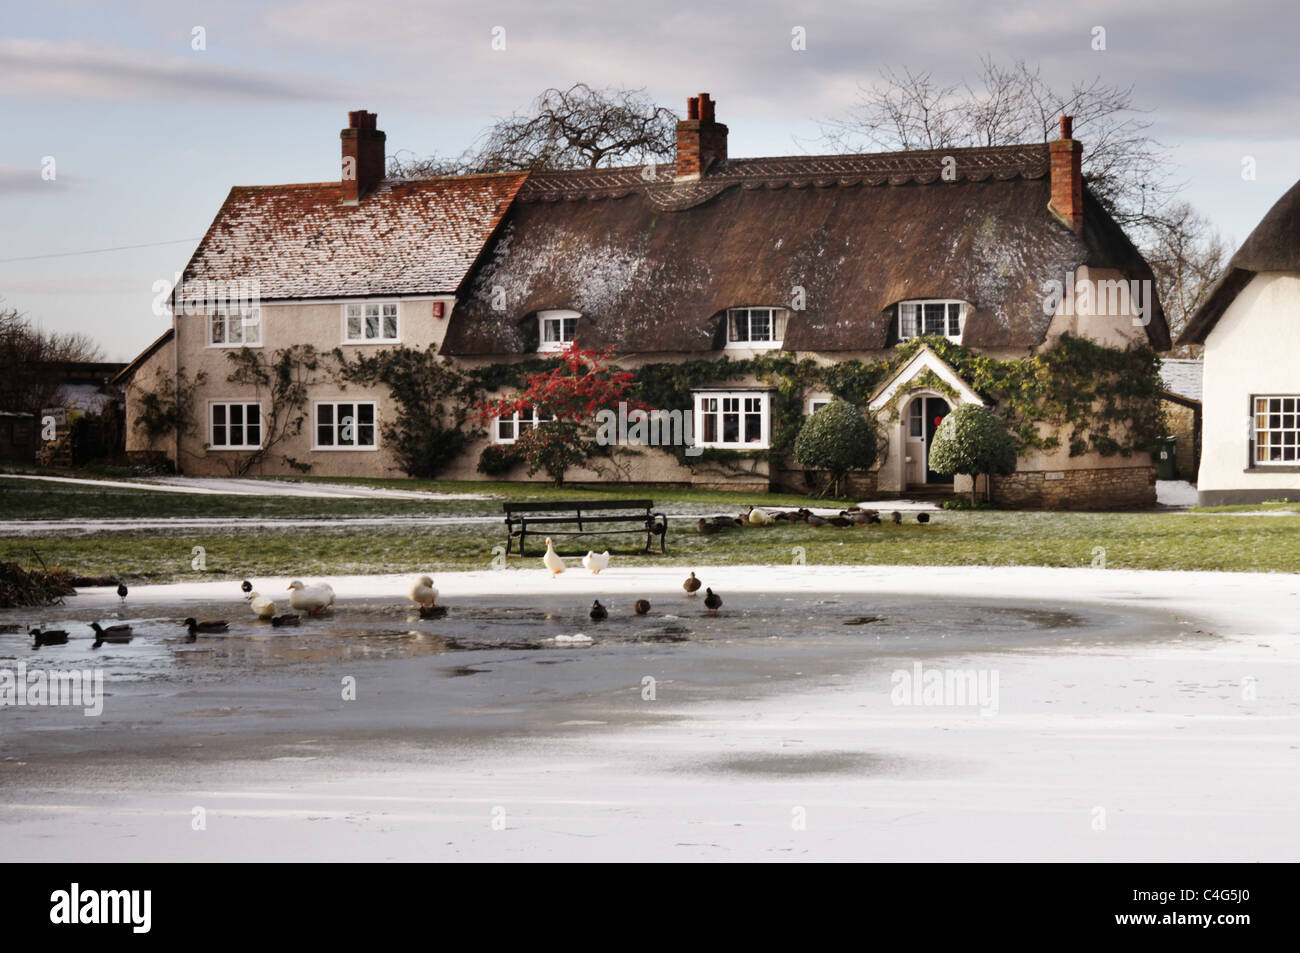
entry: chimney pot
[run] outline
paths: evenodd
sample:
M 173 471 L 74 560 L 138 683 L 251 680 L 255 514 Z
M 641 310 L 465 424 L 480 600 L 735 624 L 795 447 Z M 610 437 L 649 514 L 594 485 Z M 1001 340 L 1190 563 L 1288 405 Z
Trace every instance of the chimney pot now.
M 1068 140 L 1073 138 L 1073 116 L 1062 115 L 1060 118 L 1060 138 Z
M 687 101 L 687 120 L 697 120 L 700 118 L 699 103 L 698 97 L 689 97 Z
M 676 179 L 697 179 L 703 176 L 715 162 L 727 160 L 727 127 L 715 121 L 715 104 L 707 92 L 688 98 L 687 119 L 677 123 Z
M 383 179 L 385 171 L 385 134 L 377 129 L 377 114 L 364 110 L 355 110 L 348 113 L 349 125 L 340 132 L 342 160 L 341 193 L 343 202 L 356 203 Z

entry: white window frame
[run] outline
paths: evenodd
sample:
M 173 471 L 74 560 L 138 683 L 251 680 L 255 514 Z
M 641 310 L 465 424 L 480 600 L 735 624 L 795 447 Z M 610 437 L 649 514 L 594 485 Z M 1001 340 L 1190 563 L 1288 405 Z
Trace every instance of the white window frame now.
M 360 452 L 377 451 L 379 447 L 379 418 L 377 401 L 340 398 L 314 401 L 311 421 L 312 431 L 312 451 L 330 451 Z M 360 436 L 360 421 L 354 418 L 353 425 L 354 442 L 350 445 L 338 443 L 321 445 L 319 441 L 320 409 L 325 406 L 331 407 L 331 426 L 337 440 L 339 423 L 338 406 L 353 406 L 356 417 L 360 416 L 355 409 L 365 405 L 372 408 L 373 443 L 364 445 L 356 442 Z
M 237 348 L 241 347 L 260 348 L 264 339 L 261 308 L 252 308 L 246 311 L 227 312 L 223 310 L 215 310 L 205 315 L 206 347 L 213 348 Z M 238 320 L 241 340 L 231 340 L 230 329 L 235 320 Z M 220 321 L 222 341 L 214 341 L 215 331 Z M 248 339 L 250 329 L 254 329 L 258 340 L 251 342 Z
M 393 344 L 401 342 L 401 309 L 399 301 L 381 299 L 344 302 L 342 306 L 342 344 L 347 345 L 360 345 Z M 374 309 L 377 322 L 378 336 L 371 337 L 366 335 L 368 313 L 369 309 Z M 392 310 L 394 334 L 390 336 L 384 333 L 388 309 Z M 354 310 L 358 321 L 358 336 L 350 336 L 350 320 Z
M 1263 468 L 1273 467 L 1294 468 L 1300 466 L 1300 394 L 1251 394 L 1252 411 L 1251 420 L 1251 468 Z M 1267 454 L 1275 448 L 1281 451 L 1282 456 L 1276 459 L 1266 458 L 1261 460 L 1261 453 Z M 1289 434 L 1293 442 L 1272 442 L 1271 435 L 1277 435 L 1284 441 Z M 1273 411 L 1269 405 L 1274 401 L 1278 402 L 1278 411 Z M 1278 426 L 1272 426 L 1272 417 L 1278 417 Z
M 579 312 L 570 310 L 547 310 L 538 312 L 538 343 L 537 352 L 542 353 L 552 353 L 561 352 L 568 348 L 576 339 L 578 321 L 581 316 Z M 558 326 L 558 334 L 555 340 L 547 340 L 547 326 Z M 565 333 L 565 324 L 572 321 L 572 331 L 567 337 Z
M 771 392 L 764 390 L 735 390 L 731 391 L 694 391 L 694 429 L 695 445 L 700 447 L 741 450 L 770 450 L 771 428 Z M 744 438 L 747 414 L 753 413 L 745 402 L 755 399 L 759 400 L 760 434 L 758 441 L 746 442 Z M 738 441 L 725 441 L 725 418 L 732 413 L 738 413 L 737 429 Z M 705 417 L 711 414 L 715 418 L 715 440 L 706 439 L 707 431 Z M 734 408 L 728 405 L 730 401 L 738 401 Z
M 517 411 L 507 417 L 493 417 L 491 421 L 491 428 L 490 432 L 493 443 L 499 445 L 509 445 L 515 443 L 521 435 L 523 426 L 533 430 L 544 423 L 550 422 L 552 418 L 545 417 L 538 413 L 536 408 L 529 408 L 530 417 L 520 417 L 525 411 Z M 512 436 L 506 437 L 501 436 L 501 423 L 510 424 Z
M 260 401 L 233 400 L 235 399 L 208 400 L 207 449 L 215 451 L 244 451 L 261 449 L 264 436 L 265 419 Z M 225 422 L 221 425 L 226 428 L 227 438 L 231 427 L 230 408 L 240 406 L 243 420 L 241 424 L 245 438 L 241 444 L 224 443 L 219 445 L 214 442 L 214 434 L 216 410 L 219 406 L 224 410 Z M 256 407 L 258 411 L 258 441 L 250 444 L 247 439 L 247 411 L 249 407 Z
M 821 395 L 807 398 L 805 410 L 807 416 L 811 417 L 818 411 L 830 403 L 834 400 L 834 396 L 819 396 Z
M 945 305 L 945 333 L 940 335 L 955 343 L 961 343 L 969 308 L 968 302 L 958 299 L 910 299 L 899 302 L 897 320 L 896 324 L 899 343 L 918 337 L 929 336 L 924 334 L 924 305 Z M 907 309 L 918 308 L 922 309 L 915 316 L 917 321 L 915 334 L 907 333 L 906 325 L 907 319 Z M 952 310 L 955 305 L 957 312 L 957 331 L 954 335 L 950 330 L 953 317 Z
M 789 309 L 769 306 L 747 306 L 727 309 L 725 316 L 726 326 L 726 339 L 725 348 L 732 349 L 765 350 L 781 348 L 789 314 Z M 768 338 L 757 340 L 752 339 L 754 312 L 768 312 Z M 747 337 L 742 340 L 734 337 L 735 321 L 744 316 Z

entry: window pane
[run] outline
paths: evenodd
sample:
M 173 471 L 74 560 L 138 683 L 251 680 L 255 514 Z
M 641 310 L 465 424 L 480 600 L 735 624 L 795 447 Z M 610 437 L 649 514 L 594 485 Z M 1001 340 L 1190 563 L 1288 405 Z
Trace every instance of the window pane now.
M 746 342 L 750 340 L 749 327 L 749 316 L 747 311 L 741 310 L 731 313 L 731 340 L 734 342 Z
M 514 437 L 514 424 L 512 419 L 508 418 L 498 418 L 497 423 L 497 440 L 503 442 L 513 441 Z
M 383 336 L 386 338 L 397 338 L 397 308 L 396 304 L 388 304 L 383 306 Z
M 210 339 L 210 343 L 215 344 L 220 344 L 225 343 L 225 327 L 224 316 L 217 314 L 213 314 L 210 319 L 210 326 L 211 330 Z
M 717 398 L 701 398 L 702 411 L 701 418 L 702 430 L 701 441 L 705 443 L 715 443 L 718 439 L 718 419 L 717 415 L 718 405 Z
M 249 446 L 260 446 L 261 441 L 260 436 L 260 407 L 255 404 L 247 405 L 246 412 L 246 441 Z
M 722 416 L 722 443 L 738 443 L 740 439 L 740 427 L 739 398 L 725 397 L 722 400 L 723 409 Z
M 936 304 L 928 303 L 923 306 L 923 326 L 925 335 L 943 335 L 946 331 L 946 308 L 944 304 Z
M 375 446 L 375 429 L 374 422 L 375 408 L 373 404 L 357 404 L 357 432 L 356 445 L 361 446 Z
M 746 398 L 745 403 L 745 443 L 752 443 L 762 442 L 762 398 Z
M 261 315 L 259 310 L 254 310 L 246 317 L 244 325 L 244 338 L 245 342 L 251 345 L 255 345 L 260 344 Z
M 557 319 L 545 319 L 543 322 L 543 340 L 547 343 L 558 343 L 560 339 L 560 321 Z
M 765 342 L 771 340 L 771 330 L 770 311 L 766 309 L 752 309 L 750 313 L 750 340 L 757 342 Z
M 211 445 L 216 446 L 223 446 L 227 445 L 226 426 L 226 406 L 219 404 L 212 407 L 212 426 Z
M 355 445 L 356 433 L 355 409 L 353 403 L 340 403 L 335 405 L 336 425 L 336 441 L 339 446 L 350 446 Z
M 956 337 L 960 335 L 961 331 L 960 326 L 960 318 L 962 307 L 960 303 L 950 303 L 948 306 L 948 335 L 952 337 Z
M 379 307 L 376 305 L 366 305 L 365 311 L 364 337 L 367 339 L 373 339 L 379 336 Z
M 900 306 L 901 321 L 900 332 L 900 339 L 908 339 L 917 336 L 917 321 L 918 305 L 906 303 Z
M 334 446 L 334 430 L 333 426 L 334 416 L 334 409 L 332 404 L 319 404 L 317 408 L 317 445 L 322 446 Z

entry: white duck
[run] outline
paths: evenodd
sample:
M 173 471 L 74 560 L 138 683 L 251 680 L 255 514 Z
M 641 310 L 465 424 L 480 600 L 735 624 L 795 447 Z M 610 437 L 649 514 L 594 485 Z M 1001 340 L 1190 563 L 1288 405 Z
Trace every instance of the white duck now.
M 332 607 L 335 600 L 335 596 L 331 586 L 325 583 L 308 586 L 298 580 L 294 580 L 287 588 L 293 592 L 290 598 L 291 607 L 300 611 L 305 611 L 313 615 L 318 615 L 327 608 Z
M 552 572 L 553 577 L 563 572 L 565 568 L 563 561 L 554 550 L 552 540 L 547 537 L 546 542 L 547 549 L 542 558 L 545 566 L 548 570 Z
M 422 607 L 435 605 L 439 591 L 433 584 L 433 579 L 425 574 L 415 581 L 409 592 L 409 598 Z
M 608 567 L 610 556 L 608 550 L 601 554 L 595 554 L 594 551 L 589 551 L 587 555 L 582 558 L 582 564 L 584 568 L 588 569 L 594 574 L 599 574 L 600 571 Z
M 751 525 L 758 526 L 765 526 L 770 525 L 773 521 L 772 517 L 764 511 L 757 508 L 752 508 L 748 515 L 748 520 Z
M 256 591 L 250 591 L 245 598 L 249 603 L 253 613 L 259 618 L 265 619 L 273 617 L 276 613 L 276 607 L 274 602 Z

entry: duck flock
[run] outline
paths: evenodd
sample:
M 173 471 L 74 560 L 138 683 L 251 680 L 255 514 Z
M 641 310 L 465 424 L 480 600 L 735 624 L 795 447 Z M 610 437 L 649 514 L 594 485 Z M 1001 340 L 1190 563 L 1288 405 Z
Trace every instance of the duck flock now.
M 274 627 L 299 626 L 303 614 L 316 618 L 333 611 L 335 599 L 334 589 L 326 582 L 308 584 L 294 579 L 287 588 L 291 612 L 281 613 L 275 601 L 257 591 L 251 581 L 245 580 L 240 584 L 244 600 L 255 618 L 269 622 Z M 439 618 L 447 614 L 447 606 L 437 604 L 439 593 L 431 576 L 423 575 L 413 581 L 407 596 L 417 608 L 421 618 Z M 133 638 L 133 627 L 127 623 L 103 626 L 97 621 L 88 624 L 94 636 L 93 649 L 106 644 L 128 644 Z M 201 635 L 223 634 L 229 631 L 230 621 L 223 619 L 200 620 L 190 616 L 180 623 L 187 631 L 187 641 L 194 642 Z M 722 598 L 710 588 L 705 587 L 693 570 L 682 586 L 687 597 L 696 598 L 701 588 L 706 592 L 703 601 L 707 614 L 717 615 L 722 605 Z M 70 636 L 68 630 L 33 627 L 27 631 L 33 640 L 32 649 L 68 644 Z M 567 570 L 564 561 L 555 551 L 552 540 L 547 538 L 542 562 L 553 578 Z M 611 558 L 608 551 L 598 554 L 590 551 L 581 560 L 582 567 L 595 575 L 608 568 Z M 590 619 L 597 622 L 609 619 L 609 609 L 596 599 L 589 610 Z M 634 614 L 644 617 L 651 611 L 648 599 L 638 598 L 633 605 Z M 117 593 L 125 606 L 129 589 L 123 584 L 118 584 Z
M 736 516 L 724 515 L 700 518 L 696 526 L 700 535 L 713 535 L 734 527 L 749 526 L 761 527 L 783 522 L 794 523 L 805 523 L 815 528 L 825 527 L 844 528 L 854 526 L 882 525 L 885 519 L 879 511 L 855 506 L 832 516 L 821 516 L 806 508 L 794 510 L 769 512 L 755 507 Z M 894 511 L 887 516 L 892 525 L 901 525 L 903 518 L 901 511 Z M 916 515 L 917 522 L 923 525 L 928 524 L 931 518 L 929 512 L 921 512 Z

